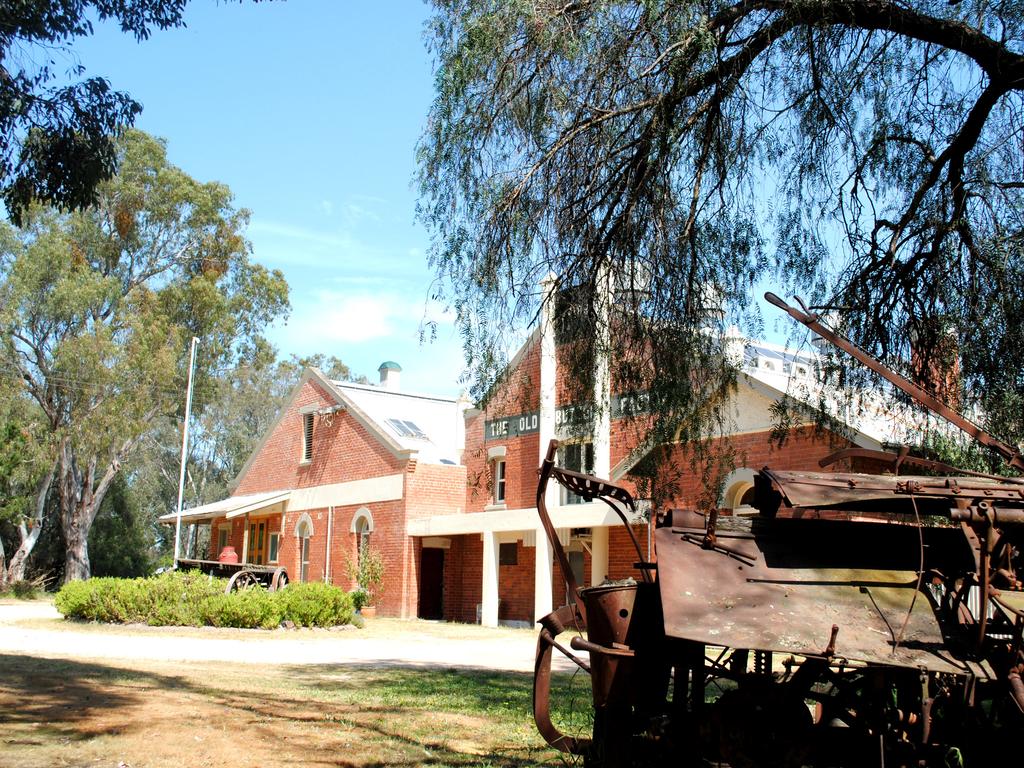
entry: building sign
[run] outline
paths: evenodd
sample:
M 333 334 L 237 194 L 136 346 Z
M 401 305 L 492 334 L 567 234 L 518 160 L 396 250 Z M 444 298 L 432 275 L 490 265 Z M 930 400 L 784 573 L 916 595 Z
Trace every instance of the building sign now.
M 529 413 L 485 421 L 485 440 L 501 439 L 535 433 L 539 431 L 539 411 L 534 411 Z
M 539 411 L 532 411 L 527 413 L 484 421 L 484 441 L 510 438 L 539 432 Z M 589 432 L 593 419 L 593 408 L 588 404 L 577 405 L 573 404 L 558 407 L 555 412 L 555 434 L 572 433 L 575 437 Z M 614 394 L 611 399 L 611 415 L 613 419 L 633 416 L 648 412 L 650 408 L 650 396 L 648 392 Z

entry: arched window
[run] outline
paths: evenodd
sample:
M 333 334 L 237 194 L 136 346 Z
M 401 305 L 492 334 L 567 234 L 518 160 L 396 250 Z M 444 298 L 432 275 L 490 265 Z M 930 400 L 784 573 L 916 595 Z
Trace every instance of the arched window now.
M 754 498 L 754 482 L 755 470 L 748 468 L 738 468 L 728 475 L 723 484 L 723 491 L 719 500 L 719 507 L 724 509 L 749 511 Z
M 374 523 L 372 514 L 368 508 L 362 507 L 357 511 L 353 517 L 351 528 L 351 532 L 355 535 L 355 545 L 357 560 L 362 557 L 363 552 L 369 547 L 371 535 L 374 529 Z
M 295 528 L 295 534 L 298 540 L 297 550 L 299 559 L 299 579 L 302 583 L 308 581 L 309 575 L 310 549 L 310 541 L 313 534 L 313 526 L 311 516 L 307 513 L 303 513 L 297 522 Z

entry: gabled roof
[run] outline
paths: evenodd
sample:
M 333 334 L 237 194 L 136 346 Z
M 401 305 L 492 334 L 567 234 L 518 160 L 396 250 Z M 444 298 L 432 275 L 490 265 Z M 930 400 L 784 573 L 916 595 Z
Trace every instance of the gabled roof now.
M 458 399 L 448 397 L 395 391 L 376 386 L 342 381 L 332 381 L 333 386 L 348 409 L 357 409 L 376 431 L 398 445 L 403 451 L 416 452 L 417 460 L 429 463 L 457 463 L 462 446 L 459 425 L 461 415 Z
M 314 382 L 335 400 L 336 411 L 346 411 L 361 424 L 397 458 L 404 460 L 414 458 L 425 463 L 442 463 L 457 464 L 463 436 L 458 423 L 461 419 L 460 404 L 456 398 L 399 392 L 372 385 L 365 385 L 328 379 L 318 368 L 306 368 L 273 423 L 269 426 L 232 482 L 230 487 L 235 489 L 282 420 L 303 387 L 309 382 Z M 389 419 L 415 423 L 422 435 L 399 434 L 398 427 L 389 423 Z
M 769 399 L 777 401 L 787 397 L 808 409 L 816 409 L 821 401 L 829 416 L 848 430 L 847 437 L 858 447 L 880 449 L 886 444 L 906 442 L 922 431 L 923 425 L 914 418 L 911 412 L 897 412 L 875 392 L 854 392 L 855 407 L 849 407 L 849 393 L 830 392 L 820 380 L 820 361 L 817 352 L 802 350 L 797 351 L 765 342 L 737 339 L 738 385 L 747 387 Z M 634 468 L 652 449 L 653 445 L 648 441 L 637 446 L 611 469 L 611 480 L 620 479 Z

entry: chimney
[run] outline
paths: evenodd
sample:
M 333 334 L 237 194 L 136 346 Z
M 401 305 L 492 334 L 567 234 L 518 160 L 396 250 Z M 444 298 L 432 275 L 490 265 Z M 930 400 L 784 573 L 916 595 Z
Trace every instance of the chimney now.
M 380 376 L 380 386 L 385 389 L 392 391 L 399 391 L 401 366 L 397 363 L 393 361 L 385 361 L 380 365 L 378 369 Z
M 958 337 L 954 328 L 934 318 L 912 321 L 909 331 L 911 351 L 911 372 L 914 382 L 935 396 L 941 401 L 953 408 L 958 408 L 960 403 L 960 363 Z

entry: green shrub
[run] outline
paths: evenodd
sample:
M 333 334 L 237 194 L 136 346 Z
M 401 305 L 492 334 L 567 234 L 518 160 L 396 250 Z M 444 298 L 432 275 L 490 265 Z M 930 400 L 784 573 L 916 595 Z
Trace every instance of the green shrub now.
M 55 597 L 55 606 L 59 612 L 67 618 L 85 620 L 92 619 L 93 608 L 96 592 L 90 581 L 76 581 L 65 584 L 57 593 Z
M 343 589 L 319 582 L 291 584 L 274 595 L 281 607 L 282 620 L 289 620 L 299 627 L 327 627 L 351 623 L 354 609 L 352 599 Z
M 342 589 L 321 583 L 293 584 L 276 593 L 269 593 L 259 586 L 224 595 L 226 580 L 214 579 L 195 571 L 176 571 L 149 578 L 124 579 L 101 577 L 65 584 L 56 595 L 55 606 L 66 618 L 113 623 L 145 623 L 156 626 L 180 625 L 249 628 L 275 628 L 285 619 L 304 627 L 324 627 L 350 623 L 353 619 L 353 599 Z
M 156 626 L 202 624 L 199 607 L 207 597 L 222 593 L 226 582 L 195 572 L 169 572 L 156 577 L 131 579 L 101 577 L 65 584 L 56 595 L 55 606 L 66 618 L 116 623 L 145 623 Z
M 198 626 L 204 623 L 202 605 L 207 598 L 222 595 L 227 582 L 222 579 L 213 579 L 199 571 L 170 571 L 154 578 L 133 580 L 141 586 L 139 598 L 143 605 L 145 618 L 140 620 L 154 626 Z
M 281 624 L 282 618 L 279 602 L 274 595 L 259 587 L 252 587 L 228 594 L 220 594 L 208 597 L 203 602 L 200 610 L 203 619 L 203 623 L 218 627 L 273 629 Z
M 369 594 L 363 587 L 358 587 L 349 593 L 349 595 L 352 601 L 354 610 L 359 611 L 365 606 L 369 604 Z
M 45 589 L 46 580 L 44 576 L 33 579 L 25 579 L 12 582 L 9 586 L 10 592 L 16 599 L 29 600 L 37 598 Z

